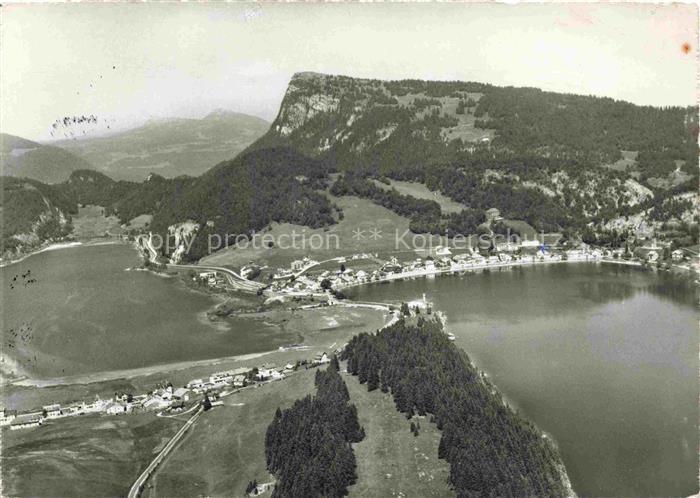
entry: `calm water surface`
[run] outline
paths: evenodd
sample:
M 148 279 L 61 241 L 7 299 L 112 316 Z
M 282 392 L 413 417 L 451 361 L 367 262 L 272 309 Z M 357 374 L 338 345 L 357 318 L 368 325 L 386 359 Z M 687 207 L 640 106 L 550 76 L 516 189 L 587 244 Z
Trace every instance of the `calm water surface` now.
M 271 350 L 291 339 L 279 329 L 254 320 L 230 319 L 216 327 L 208 322 L 203 314 L 216 303 L 210 297 L 189 290 L 175 278 L 168 278 L 141 271 L 124 271 L 141 263 L 135 250 L 126 244 L 77 247 L 40 253 L 0 270 L 2 289 L 0 303 L 2 311 L 3 351 L 20 358 L 21 364 L 36 376 L 45 377 L 134 368 L 179 361 L 203 359 Z M 23 324 L 31 330 L 27 339 L 14 338 L 17 349 L 8 348 L 12 330 L 19 330 Z M 29 270 L 37 282 L 26 286 L 20 276 Z
M 473 361 L 486 372 L 514 406 L 556 439 L 576 492 L 581 496 L 686 496 L 697 492 L 698 404 L 698 328 L 695 290 L 687 281 L 667 274 L 648 273 L 638 269 L 582 263 L 506 270 L 368 286 L 354 290 L 350 296 L 369 301 L 399 301 L 419 298 L 423 292 L 448 317 L 448 330 L 457 336 L 456 343 L 468 352 Z

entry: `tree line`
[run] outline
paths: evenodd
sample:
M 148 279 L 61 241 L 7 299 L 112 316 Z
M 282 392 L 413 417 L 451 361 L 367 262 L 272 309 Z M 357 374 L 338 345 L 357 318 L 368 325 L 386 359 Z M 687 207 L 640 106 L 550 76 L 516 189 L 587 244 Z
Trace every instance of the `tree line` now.
M 414 415 L 429 415 L 442 433 L 437 455 L 450 463 L 450 482 L 459 497 L 548 496 L 557 497 L 566 496 L 568 492 L 563 464 L 554 445 L 536 428 L 509 408 L 495 389 L 471 364 L 467 355 L 449 341 L 439 321 L 426 320 L 421 317 L 414 326 L 403 319 L 376 334 L 364 333 L 353 337 L 341 355 L 348 361 L 348 371 L 370 390 L 379 389 L 392 394 L 397 409 L 411 419 Z
M 351 443 L 358 442 L 365 438 L 364 430 L 359 424 L 356 407 L 351 403 L 347 387 L 339 374 L 338 360 L 335 356 L 325 371 L 318 370 L 315 376 L 316 396 L 307 396 L 295 402 L 288 410 L 277 409 L 272 422 L 268 427 L 265 440 L 265 452 L 269 471 L 275 475 L 277 480 L 272 496 L 293 498 L 318 497 L 339 497 L 347 495 L 347 488 L 356 482 L 356 462 Z

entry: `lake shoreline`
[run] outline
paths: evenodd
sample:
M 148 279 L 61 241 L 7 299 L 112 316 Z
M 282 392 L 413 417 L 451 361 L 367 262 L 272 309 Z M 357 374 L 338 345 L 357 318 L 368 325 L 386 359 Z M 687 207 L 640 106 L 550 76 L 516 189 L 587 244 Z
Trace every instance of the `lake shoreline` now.
M 57 386 L 76 385 L 82 385 L 117 380 L 148 376 L 161 373 L 174 372 L 194 367 L 214 365 L 225 362 L 242 362 L 261 357 L 276 352 L 276 350 L 200 360 L 195 360 L 153 365 L 129 369 L 106 371 L 87 374 L 80 374 L 63 377 L 56 377 L 44 379 L 30 378 L 19 379 L 8 383 L 16 386 L 41 388 Z
M 52 243 L 43 246 L 37 249 L 23 254 L 14 259 L 0 262 L 0 269 L 8 267 L 21 262 L 33 256 L 47 252 L 81 247 L 85 247 L 109 245 L 116 245 L 127 244 L 123 241 L 119 240 L 110 240 L 90 239 L 83 241 L 71 241 Z

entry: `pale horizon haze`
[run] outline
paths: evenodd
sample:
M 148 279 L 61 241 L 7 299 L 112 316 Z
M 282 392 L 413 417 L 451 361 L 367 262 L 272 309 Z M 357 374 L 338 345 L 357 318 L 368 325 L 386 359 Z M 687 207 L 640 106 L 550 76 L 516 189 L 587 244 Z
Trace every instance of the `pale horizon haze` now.
M 383 79 L 426 79 L 476 81 L 498 85 L 529 86 L 552 91 L 612 97 L 642 105 L 685 106 L 697 104 L 698 7 L 691 4 L 484 4 L 468 3 L 366 4 L 273 4 L 75 3 L 71 4 L 8 4 L 0 10 L 0 128 L 2 132 L 42 141 L 64 137 L 50 137 L 51 124 L 65 116 L 95 115 L 100 119 L 87 136 L 136 126 L 149 120 L 170 117 L 201 117 L 218 108 L 274 119 L 290 78 L 295 72 L 308 71 Z

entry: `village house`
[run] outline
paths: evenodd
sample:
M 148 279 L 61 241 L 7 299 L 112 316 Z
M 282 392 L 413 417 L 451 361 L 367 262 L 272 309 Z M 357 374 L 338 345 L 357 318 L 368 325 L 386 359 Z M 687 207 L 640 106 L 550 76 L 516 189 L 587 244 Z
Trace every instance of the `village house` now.
M 186 387 L 193 390 L 196 389 L 200 389 L 204 386 L 204 382 L 203 379 L 194 379 L 188 383 Z
M 44 417 L 43 417 L 41 412 L 18 415 L 10 424 L 10 429 L 14 430 L 35 427 L 37 427 L 43 424 Z
M 494 221 L 498 221 L 502 219 L 500 215 L 500 211 L 496 208 L 490 208 L 485 211 L 485 215 L 487 222 Z
M 502 252 L 514 252 L 518 250 L 519 249 L 519 245 L 512 241 L 506 241 L 504 242 L 500 242 L 496 243 L 495 248 L 497 251 Z
M 16 410 L 12 410 L 4 409 L 0 412 L 0 426 L 4 426 L 8 425 L 16 418 L 17 414 Z
M 210 375 L 209 382 L 212 384 L 219 384 L 230 383 L 233 379 L 233 375 L 228 372 L 222 372 L 218 373 Z
M 189 390 L 186 388 L 182 387 L 177 389 L 173 392 L 173 398 L 174 400 L 183 401 L 188 401 L 189 399 Z
M 165 400 L 157 396 L 153 396 L 146 400 L 143 404 L 143 408 L 148 411 L 152 411 L 164 409 L 170 406 L 170 400 Z
M 233 379 L 233 386 L 237 388 L 244 387 L 246 384 L 246 376 L 244 375 L 236 375 Z
M 642 260 L 649 261 L 653 262 L 657 260 L 664 254 L 664 250 L 668 248 L 670 244 L 662 242 L 657 242 L 657 239 L 652 239 L 650 243 L 648 242 L 641 246 L 635 248 L 634 253 L 635 256 Z
M 83 413 L 98 413 L 104 411 L 109 401 L 103 400 L 97 396 L 95 401 L 91 403 L 84 403 L 82 407 Z
M 173 390 L 172 386 L 167 386 L 167 387 L 161 390 L 157 390 L 153 392 L 154 395 L 159 396 L 164 400 L 169 401 L 172 399 Z
M 315 356 L 314 360 L 314 364 L 319 364 L 317 365 L 323 364 L 330 363 L 331 360 L 325 352 L 321 353 L 319 353 Z
M 538 240 L 534 239 L 532 240 L 522 240 L 518 247 L 521 254 L 528 255 L 535 255 L 542 252 L 542 244 Z
M 257 374 L 255 375 L 255 379 L 259 381 L 276 380 L 282 379 L 285 376 L 279 372 L 273 369 L 266 369 L 264 368 L 259 370 Z
M 61 416 L 62 414 L 60 404 L 53 404 L 51 405 L 47 405 L 42 407 L 42 408 L 45 413 L 45 417 L 48 418 L 56 418 Z
M 680 249 L 675 249 L 671 254 L 672 261 L 677 263 L 682 262 L 685 258 L 684 252 Z
M 446 246 L 438 246 L 436 249 L 435 254 L 438 256 L 448 256 L 452 254 L 450 249 Z
M 208 285 L 212 285 L 212 286 L 216 284 L 216 277 L 217 273 L 214 271 L 208 271 L 204 272 L 200 272 L 198 277 L 208 283 Z
M 109 415 L 114 415 L 126 413 L 131 411 L 131 405 L 126 403 L 114 402 L 109 402 L 106 406 L 104 411 Z
M 381 268 L 381 271 L 388 273 L 399 273 L 402 271 L 402 267 L 396 258 L 392 257 L 389 262 L 385 263 Z

